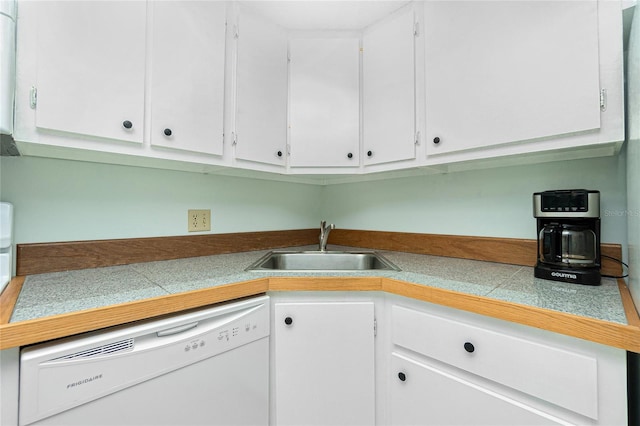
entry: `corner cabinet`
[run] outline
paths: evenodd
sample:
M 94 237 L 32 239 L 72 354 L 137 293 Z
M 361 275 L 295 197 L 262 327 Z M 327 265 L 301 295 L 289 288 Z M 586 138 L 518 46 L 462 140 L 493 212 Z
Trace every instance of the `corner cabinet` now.
M 366 29 L 363 34 L 363 148 L 364 166 L 416 159 L 416 95 L 415 40 L 419 33 L 412 4 L 382 22 L 377 23 Z
M 251 11 L 249 7 L 240 7 L 235 37 L 237 42 L 236 89 L 235 129 L 233 137 L 235 150 L 235 159 L 281 166 L 286 166 L 287 138 L 288 66 L 288 42 L 286 29 Z
M 316 425 L 320 426 L 341 425 L 375 425 L 375 374 L 374 351 L 374 302 L 330 301 L 326 300 L 322 302 L 280 302 L 274 304 L 272 334 L 275 361 L 273 378 L 275 395 L 275 424 L 281 426 Z
M 524 1 L 514 2 L 434 1 L 425 3 L 426 145 L 428 162 L 435 163 L 516 154 L 532 153 L 573 147 L 577 148 L 608 143 L 620 143 L 624 140 L 623 127 L 622 35 L 620 2 L 594 1 L 565 2 L 549 1 Z
M 337 36 L 333 37 L 293 37 L 289 42 L 290 56 L 290 111 L 289 126 L 290 148 L 290 167 L 359 167 L 360 111 L 360 42 L 358 37 Z
M 626 380 L 626 355 L 625 351 L 502 321 L 437 306 L 398 299 L 388 306 L 391 324 L 391 337 L 389 374 L 389 424 L 398 425 L 568 425 L 627 425 Z

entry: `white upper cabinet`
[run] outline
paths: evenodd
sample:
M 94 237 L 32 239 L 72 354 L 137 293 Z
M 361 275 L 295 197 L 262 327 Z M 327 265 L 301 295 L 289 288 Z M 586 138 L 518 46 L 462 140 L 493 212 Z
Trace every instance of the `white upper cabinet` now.
M 146 24 L 146 1 L 122 1 L 115 8 L 112 1 L 54 1 L 37 3 L 37 52 L 36 81 L 31 83 L 38 91 L 31 94 L 34 105 L 37 98 L 36 127 L 40 129 L 142 143 L 144 131 L 145 62 Z M 22 96 L 27 97 L 29 93 L 22 92 Z
M 376 24 L 365 30 L 363 37 L 363 116 L 364 164 L 368 165 L 413 159 L 415 155 L 416 122 L 415 117 L 415 27 L 413 10 L 410 6 L 381 23 Z
M 294 38 L 290 40 L 290 167 L 359 167 L 360 103 L 359 77 L 360 69 L 360 40 L 356 37 L 338 37 L 334 38 Z
M 150 141 L 152 146 L 190 151 L 208 154 L 223 155 L 224 76 L 225 60 L 226 2 L 188 1 L 155 1 L 150 3 L 153 20 L 153 35 L 151 51 L 151 81 L 150 98 L 151 102 Z
M 425 3 L 425 30 L 427 154 L 434 155 L 512 143 L 599 131 L 601 125 L 598 16 L 598 1 L 430 1 Z
M 237 31 L 237 48 L 236 89 L 235 158 L 238 159 L 285 166 L 286 157 L 287 131 L 288 72 L 287 32 L 284 28 L 268 20 L 250 12 L 248 7 L 240 9 Z
M 16 7 L 16 0 L 4 0 L 0 2 L 0 106 L 0 134 L 13 134 L 13 120 L 14 114 L 13 110 L 15 85 L 15 29 Z
M 234 167 L 291 175 L 326 182 L 324 175 L 365 174 L 421 167 L 420 173 L 572 159 L 617 154 L 624 139 L 624 107 L 622 13 L 620 0 L 427 1 L 403 2 L 364 1 L 360 2 L 241 2 L 184 0 L 70 1 L 21 1 L 17 17 L 14 139 L 21 154 L 197 171 Z

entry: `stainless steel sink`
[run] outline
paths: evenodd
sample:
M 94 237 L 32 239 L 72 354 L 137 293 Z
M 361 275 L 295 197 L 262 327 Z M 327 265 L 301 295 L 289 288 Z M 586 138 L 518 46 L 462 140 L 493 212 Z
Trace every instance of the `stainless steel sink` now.
M 285 252 L 273 251 L 268 253 L 246 269 L 248 271 L 272 271 L 276 270 L 295 271 L 327 271 L 400 270 L 396 266 L 381 255 L 375 252 L 308 251 L 296 252 Z

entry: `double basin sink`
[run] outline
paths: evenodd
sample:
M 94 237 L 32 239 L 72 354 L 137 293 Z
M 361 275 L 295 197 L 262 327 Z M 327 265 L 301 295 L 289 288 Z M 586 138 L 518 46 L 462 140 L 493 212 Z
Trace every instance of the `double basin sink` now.
M 400 270 L 395 265 L 376 252 L 354 252 L 332 251 L 273 251 L 268 253 L 246 269 L 248 271 L 341 271 Z

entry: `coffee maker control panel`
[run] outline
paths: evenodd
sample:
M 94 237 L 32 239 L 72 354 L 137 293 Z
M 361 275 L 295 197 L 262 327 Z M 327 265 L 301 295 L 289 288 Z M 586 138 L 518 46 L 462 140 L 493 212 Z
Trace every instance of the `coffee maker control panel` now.
M 600 195 L 599 191 L 577 189 L 573 190 L 556 190 L 533 193 L 534 218 L 550 218 L 554 217 L 563 218 L 599 218 L 600 214 Z

